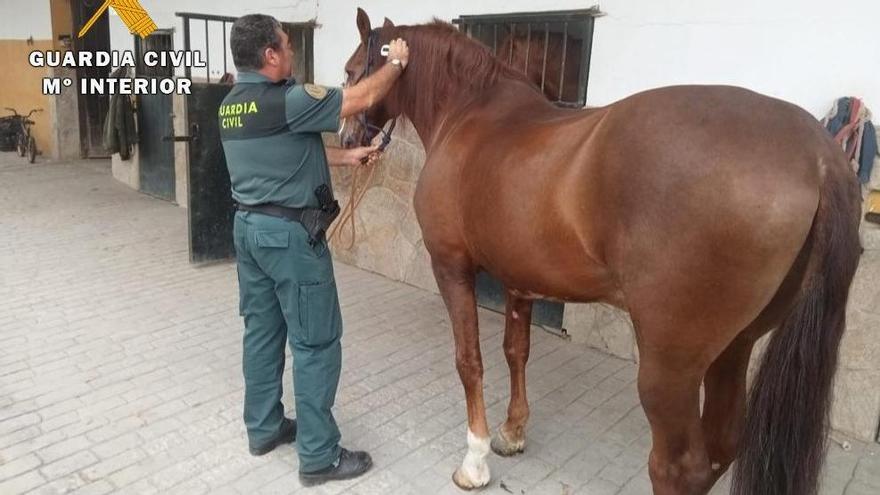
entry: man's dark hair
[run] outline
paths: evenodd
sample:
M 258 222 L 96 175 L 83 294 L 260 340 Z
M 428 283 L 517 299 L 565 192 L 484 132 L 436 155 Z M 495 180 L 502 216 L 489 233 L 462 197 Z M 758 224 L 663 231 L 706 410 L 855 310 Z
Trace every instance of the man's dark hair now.
M 264 52 L 266 48 L 281 49 L 281 39 L 277 32 L 282 26 L 274 17 L 260 14 L 252 14 L 240 17 L 233 24 L 231 29 L 230 46 L 236 68 L 240 71 L 258 71 L 265 65 Z

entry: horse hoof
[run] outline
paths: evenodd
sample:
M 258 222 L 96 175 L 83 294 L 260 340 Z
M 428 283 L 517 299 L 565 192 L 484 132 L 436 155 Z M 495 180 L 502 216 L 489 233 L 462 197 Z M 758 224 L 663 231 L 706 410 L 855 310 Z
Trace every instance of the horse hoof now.
M 480 489 L 488 485 L 489 481 L 488 476 L 484 481 L 476 480 L 478 481 L 471 480 L 462 472 L 461 468 L 457 468 L 453 474 L 452 479 L 454 483 L 458 488 L 466 491 L 470 491 Z
M 525 440 L 524 439 L 514 442 L 507 439 L 502 429 L 499 429 L 492 439 L 490 445 L 493 452 L 502 457 L 511 457 L 523 453 L 524 451 Z

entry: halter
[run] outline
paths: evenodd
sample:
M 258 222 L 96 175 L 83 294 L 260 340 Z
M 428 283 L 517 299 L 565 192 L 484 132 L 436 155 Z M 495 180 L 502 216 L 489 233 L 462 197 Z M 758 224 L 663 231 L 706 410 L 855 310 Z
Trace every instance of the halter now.
M 393 132 L 396 126 L 397 119 L 395 117 L 386 133 L 384 127 L 377 126 L 372 124 L 367 121 L 367 114 L 366 109 L 359 114 L 357 119 L 361 125 L 365 128 L 382 134 L 382 141 L 377 151 L 384 152 L 391 141 Z M 373 29 L 370 34 L 367 41 L 367 62 L 365 70 L 355 82 L 355 85 L 371 74 L 374 62 L 372 51 L 373 46 L 377 44 L 380 33 L 378 29 Z M 384 48 L 382 46 L 384 55 Z

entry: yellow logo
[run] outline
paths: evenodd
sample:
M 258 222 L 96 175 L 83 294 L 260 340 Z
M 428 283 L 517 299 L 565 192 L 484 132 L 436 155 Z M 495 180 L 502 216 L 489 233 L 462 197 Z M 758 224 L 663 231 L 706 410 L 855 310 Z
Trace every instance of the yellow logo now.
M 131 32 L 140 35 L 143 39 L 157 29 L 157 26 L 137 0 L 105 0 L 104 4 L 100 7 L 92 17 L 83 27 L 77 36 L 81 38 L 86 34 L 100 17 L 109 7 L 113 8 L 126 24 Z

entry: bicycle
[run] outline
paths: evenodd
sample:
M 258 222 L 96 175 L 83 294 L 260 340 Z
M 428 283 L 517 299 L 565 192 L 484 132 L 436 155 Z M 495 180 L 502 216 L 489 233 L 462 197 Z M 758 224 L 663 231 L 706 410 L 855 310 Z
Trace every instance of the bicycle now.
M 29 163 L 34 163 L 38 152 L 35 140 L 31 133 L 31 126 L 36 123 L 29 118 L 35 113 L 44 111 L 41 109 L 33 109 L 25 116 L 19 114 L 15 109 L 6 107 L 6 110 L 13 112 L 13 116 L 19 118 L 20 128 L 18 131 L 16 146 L 18 154 L 23 157 L 27 154 Z

